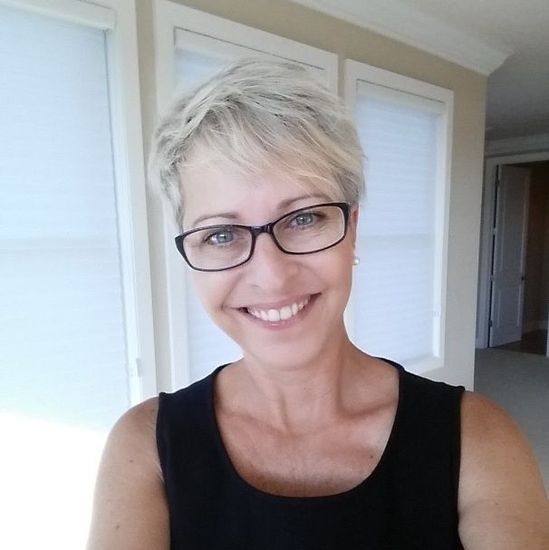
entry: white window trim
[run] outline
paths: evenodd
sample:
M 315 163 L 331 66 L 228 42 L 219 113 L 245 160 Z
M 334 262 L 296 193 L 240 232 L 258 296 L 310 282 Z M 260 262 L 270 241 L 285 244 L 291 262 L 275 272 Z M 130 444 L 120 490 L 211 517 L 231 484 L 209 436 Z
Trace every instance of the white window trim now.
M 140 104 L 135 7 L 134 0 L 98 0 L 93 3 L 79 0 L 0 0 L 0 4 L 107 31 L 108 70 L 114 163 L 123 288 L 124 313 L 126 333 L 130 402 L 134 404 L 157 393 L 155 366 L 147 218 Z
M 325 71 L 328 86 L 336 93 L 338 84 L 338 60 L 336 54 L 313 47 L 166 0 L 154 0 L 155 53 L 157 106 L 159 112 L 164 112 L 175 90 L 175 43 L 178 30 L 189 31 L 232 43 L 235 48 L 243 47 L 320 68 Z M 186 297 L 187 269 L 175 248 L 173 240 L 178 231 L 171 220 L 171 214 L 164 208 L 155 209 L 153 224 L 163 228 L 162 243 L 157 244 L 164 250 L 155 252 L 158 256 L 162 255 L 166 266 L 166 282 L 164 295 L 157 300 L 157 315 L 167 336 L 166 349 L 162 349 L 162 358 L 158 358 L 157 371 L 164 391 L 170 391 L 187 385 L 192 380 L 188 354 L 188 322 L 186 312 Z M 193 44 L 197 52 L 205 53 L 203 49 L 206 45 L 195 39 Z
M 157 381 L 151 287 L 146 192 L 141 114 L 140 83 L 138 68 L 138 51 L 135 0 L 93 0 L 96 3 L 116 11 L 116 25 L 108 34 L 109 68 L 114 150 L 117 187 L 117 197 L 125 295 L 124 300 L 129 351 L 128 363 L 130 371 L 130 381 L 133 381 L 132 402 L 157 395 Z
M 166 107 L 175 90 L 175 59 L 174 42 L 177 29 L 190 31 L 214 38 L 226 41 L 235 45 L 282 57 L 324 69 L 327 73 L 329 87 L 337 92 L 338 67 L 337 56 L 332 53 L 216 16 L 166 0 L 154 0 L 155 39 L 156 53 L 156 69 L 158 104 L 160 108 Z
M 453 127 L 453 91 L 353 60 L 345 60 L 344 79 L 344 98 L 350 109 L 354 112 L 358 81 L 386 87 L 389 95 L 395 90 L 440 102 L 441 106 L 440 122 L 438 127 L 440 144 L 435 205 L 435 246 L 434 287 L 433 291 L 434 303 L 434 326 L 432 347 L 433 353 L 432 357 L 405 366 L 411 370 L 420 373 L 445 368 L 445 335 L 446 313 L 448 241 L 451 169 L 451 158 Z M 350 303 L 346 312 L 346 323 L 351 337 L 354 331 L 352 309 L 354 304 Z
M 116 14 L 110 7 L 107 0 L 102 5 L 87 3 L 86 0 L 81 1 L 69 0 L 0 0 L 0 4 L 5 6 L 32 12 L 73 23 L 92 27 L 103 30 L 111 30 L 115 27 Z

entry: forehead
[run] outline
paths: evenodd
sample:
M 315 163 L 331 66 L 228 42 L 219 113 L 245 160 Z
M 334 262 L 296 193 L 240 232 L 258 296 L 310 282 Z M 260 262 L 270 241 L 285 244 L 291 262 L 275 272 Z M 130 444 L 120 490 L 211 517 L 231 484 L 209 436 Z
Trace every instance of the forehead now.
M 252 224 L 261 223 L 280 214 L 293 199 L 298 200 L 288 208 L 292 209 L 307 205 L 312 201 L 331 200 L 337 197 L 331 197 L 328 190 L 309 181 L 294 177 L 281 170 L 266 169 L 253 174 L 245 174 L 235 166 L 229 163 L 199 162 L 187 167 L 182 174 L 182 192 L 184 203 L 184 221 L 185 227 L 193 224 L 193 220 L 209 215 L 232 213 L 237 215 L 240 222 Z

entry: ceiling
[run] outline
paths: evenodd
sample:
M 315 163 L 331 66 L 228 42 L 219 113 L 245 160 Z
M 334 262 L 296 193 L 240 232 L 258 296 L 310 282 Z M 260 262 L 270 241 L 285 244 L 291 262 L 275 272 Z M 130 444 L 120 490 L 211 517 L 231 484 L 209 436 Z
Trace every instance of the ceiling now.
M 492 140 L 549 134 L 549 0 L 310 0 L 295 0 L 299 3 L 415 46 L 488 76 L 486 139 Z

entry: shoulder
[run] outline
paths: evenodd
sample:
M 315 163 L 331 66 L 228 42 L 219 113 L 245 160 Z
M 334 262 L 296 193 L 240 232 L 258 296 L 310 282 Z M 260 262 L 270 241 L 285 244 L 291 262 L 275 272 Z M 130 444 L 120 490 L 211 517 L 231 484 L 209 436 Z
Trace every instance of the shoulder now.
M 143 550 L 150 548 L 166 548 L 169 534 L 168 519 L 168 510 L 156 444 L 156 419 L 158 408 L 158 398 L 152 398 L 134 407 L 125 413 L 114 426 L 107 440 L 98 475 L 95 492 L 93 517 L 88 546 L 88 550 L 108 548 Z
M 520 437 L 520 431 L 517 426 L 507 413 L 498 405 L 489 399 L 475 392 L 465 391 L 462 402 L 462 430 L 464 438 L 471 439 L 483 439 L 488 435 L 492 436 L 496 435 L 515 438 Z M 494 429 L 499 433 L 492 433 Z
M 153 397 L 131 408 L 123 414 L 114 426 L 113 431 L 127 431 L 139 433 L 150 433 L 150 430 L 154 428 L 159 405 L 159 397 Z
M 530 446 L 517 425 L 501 407 L 482 395 L 472 392 L 466 391 L 463 396 L 461 410 L 462 461 L 465 475 L 477 476 L 482 474 L 486 468 L 478 470 L 479 460 L 491 457 L 490 463 L 495 467 L 491 471 L 500 467 L 509 467 L 509 462 L 514 462 L 527 468 L 530 473 L 539 475 L 535 459 Z M 464 482 L 468 481 L 466 476 Z
M 469 494 L 478 492 L 475 487 L 492 481 L 496 478 L 506 477 L 508 483 L 520 481 L 524 484 L 524 490 L 529 491 L 532 495 L 545 496 L 541 485 L 541 476 L 532 449 L 517 425 L 502 408 L 490 400 L 476 393 L 466 391 L 463 397 L 461 410 L 462 468 L 461 487 Z
M 461 459 L 459 491 L 460 534 L 467 548 L 546 548 L 549 543 L 549 509 L 540 473 L 532 449 L 514 422 L 502 408 L 481 395 L 465 391 L 461 406 Z
M 161 477 L 156 442 L 156 422 L 159 403 L 159 398 L 155 397 L 147 400 L 131 408 L 120 417 L 113 427 L 107 439 L 102 459 L 101 468 L 110 470 L 120 467 L 131 465 L 133 470 L 138 470 L 142 473 L 147 473 Z
M 122 415 L 116 423 L 110 433 L 107 442 L 105 453 L 112 452 L 119 454 L 136 454 L 136 460 L 144 465 L 148 461 L 157 462 L 156 441 L 156 425 L 159 403 L 159 397 L 154 397 L 143 402 L 135 406 Z

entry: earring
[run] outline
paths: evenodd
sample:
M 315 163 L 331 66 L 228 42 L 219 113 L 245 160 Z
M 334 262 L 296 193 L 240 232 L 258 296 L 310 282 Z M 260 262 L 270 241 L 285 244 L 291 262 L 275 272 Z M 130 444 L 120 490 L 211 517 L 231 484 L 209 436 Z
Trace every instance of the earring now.
M 353 266 L 358 266 L 360 263 L 360 258 L 357 256 L 355 256 L 353 262 Z

